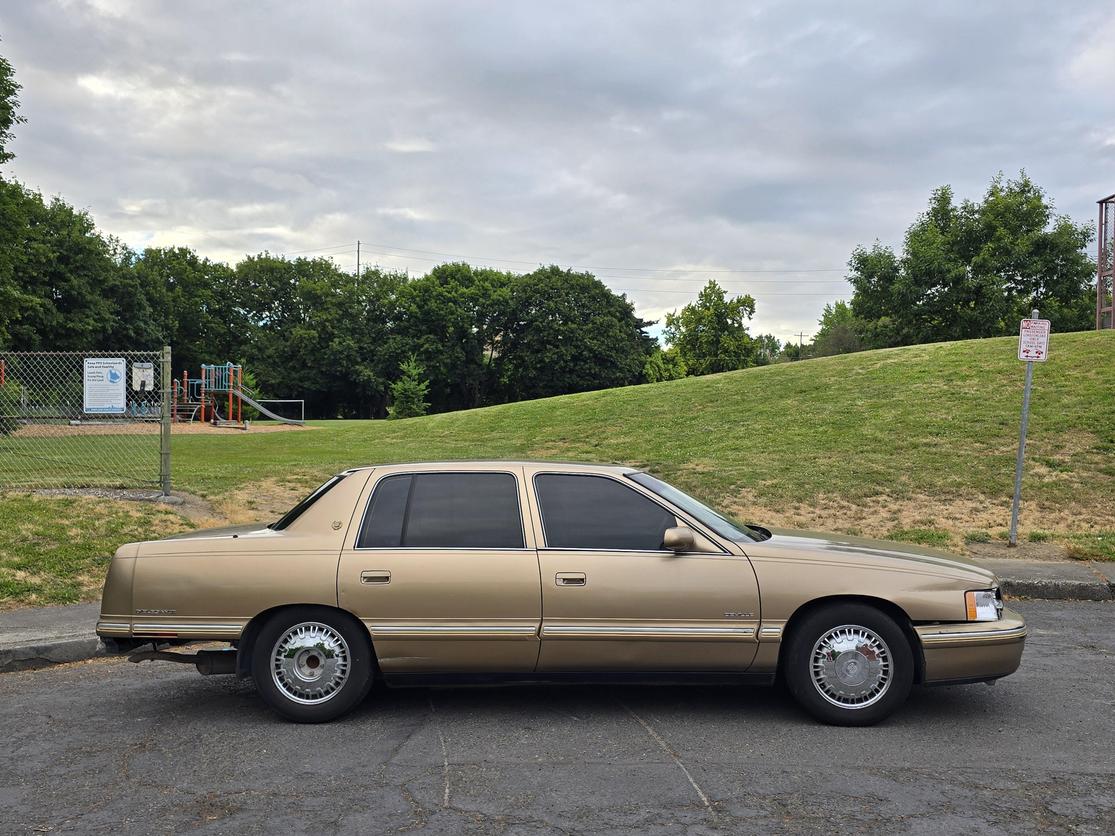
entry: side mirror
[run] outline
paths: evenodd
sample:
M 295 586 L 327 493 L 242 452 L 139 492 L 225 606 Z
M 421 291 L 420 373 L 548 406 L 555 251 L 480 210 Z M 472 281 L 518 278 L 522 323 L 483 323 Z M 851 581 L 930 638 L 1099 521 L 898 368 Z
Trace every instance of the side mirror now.
M 696 543 L 693 531 L 686 527 L 673 527 L 665 530 L 663 537 L 663 548 L 674 551 L 676 553 L 694 551 Z

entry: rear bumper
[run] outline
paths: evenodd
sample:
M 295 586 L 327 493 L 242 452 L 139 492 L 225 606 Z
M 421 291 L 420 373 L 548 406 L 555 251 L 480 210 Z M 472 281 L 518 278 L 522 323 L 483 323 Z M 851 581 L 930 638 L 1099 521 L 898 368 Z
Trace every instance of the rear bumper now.
M 1019 668 L 1027 634 L 1027 627 L 1021 615 L 1010 610 L 1004 610 L 1002 618 L 995 622 L 978 622 L 958 624 L 940 624 L 915 627 L 923 650 L 925 665 L 925 684 L 944 684 L 949 682 L 986 681 L 1009 675 Z
M 129 640 L 140 639 L 142 644 L 153 641 L 203 641 L 207 640 L 234 641 L 240 638 L 248 619 L 233 619 L 226 621 L 215 621 L 193 618 L 168 621 L 165 617 L 160 619 L 140 617 L 115 616 L 102 614 L 102 618 L 96 624 L 95 632 L 109 646 L 111 641 L 127 647 Z

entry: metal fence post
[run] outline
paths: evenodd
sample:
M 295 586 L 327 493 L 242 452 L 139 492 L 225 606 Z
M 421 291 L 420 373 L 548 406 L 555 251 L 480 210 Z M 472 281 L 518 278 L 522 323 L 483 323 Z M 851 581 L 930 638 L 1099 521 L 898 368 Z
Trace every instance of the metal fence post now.
M 162 350 L 160 380 L 160 387 L 162 391 L 161 408 L 160 449 L 160 487 L 164 496 L 169 495 L 171 490 L 171 451 L 170 447 L 171 435 L 170 389 L 171 383 L 171 350 L 170 346 L 164 346 Z
M 1030 408 L 1034 361 L 1027 361 L 1026 367 L 1020 428 L 1019 442 L 1017 451 L 1010 525 L 1008 536 L 1008 547 L 1016 547 L 1020 508 L 1020 504 L 1025 452 Z M 1039 314 L 1038 308 L 1033 308 L 1030 319 L 1038 320 Z

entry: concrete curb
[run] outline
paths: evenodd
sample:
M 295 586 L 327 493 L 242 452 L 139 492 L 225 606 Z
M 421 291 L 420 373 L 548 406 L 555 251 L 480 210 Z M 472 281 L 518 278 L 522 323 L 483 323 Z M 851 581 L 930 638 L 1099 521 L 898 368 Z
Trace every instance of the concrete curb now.
M 1102 601 L 1115 599 L 1115 592 L 1111 584 L 1099 580 L 1091 581 L 1069 580 L 1042 578 L 1000 578 L 1000 586 L 1005 596 L 1012 598 L 1023 598 L 1055 600 Z
M 90 638 L 57 640 L 0 649 L 0 673 L 29 670 L 60 664 L 86 660 L 107 654 L 106 649 L 102 641 L 96 635 Z

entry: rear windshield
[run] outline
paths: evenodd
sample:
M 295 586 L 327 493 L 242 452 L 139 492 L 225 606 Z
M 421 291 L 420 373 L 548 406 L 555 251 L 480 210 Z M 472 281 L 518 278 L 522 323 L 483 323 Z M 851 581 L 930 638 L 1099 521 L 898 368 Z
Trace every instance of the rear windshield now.
M 272 530 L 283 530 L 295 521 L 323 496 L 344 478 L 348 474 L 339 474 L 332 477 L 316 489 L 292 508 L 277 521 L 269 526 Z

